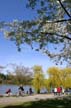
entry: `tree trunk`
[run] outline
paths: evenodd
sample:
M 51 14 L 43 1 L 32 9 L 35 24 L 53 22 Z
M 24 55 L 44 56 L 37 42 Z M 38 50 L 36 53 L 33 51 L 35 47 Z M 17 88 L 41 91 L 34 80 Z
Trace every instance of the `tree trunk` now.
M 39 90 L 38 88 L 37 93 L 40 94 L 40 89 Z

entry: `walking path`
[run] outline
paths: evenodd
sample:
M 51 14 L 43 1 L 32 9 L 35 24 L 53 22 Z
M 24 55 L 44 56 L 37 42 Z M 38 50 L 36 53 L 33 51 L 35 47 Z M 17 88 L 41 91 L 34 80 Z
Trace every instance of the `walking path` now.
M 35 101 L 37 101 L 42 99 L 46 100 L 44 99 L 53 99 L 57 97 L 52 94 L 37 94 L 35 95 L 28 96 L 20 97 L 22 96 L 16 97 L 0 97 L 0 106 L 6 106 L 11 105 L 20 104 L 24 102 Z

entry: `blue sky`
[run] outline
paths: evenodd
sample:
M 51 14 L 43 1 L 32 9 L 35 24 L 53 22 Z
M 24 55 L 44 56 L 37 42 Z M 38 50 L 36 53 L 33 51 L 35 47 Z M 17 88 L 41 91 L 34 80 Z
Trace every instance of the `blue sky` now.
M 21 52 L 19 52 L 18 53 L 17 48 L 15 44 L 15 43 L 5 39 L 3 33 L 0 33 L 0 65 L 4 65 L 4 66 L 10 63 L 12 63 L 21 64 L 25 66 L 31 67 L 35 65 L 41 65 L 43 68 L 45 72 L 46 70 L 46 69 L 50 67 L 55 65 L 48 57 L 43 54 L 42 54 L 39 52 L 32 51 L 28 46 L 25 46 L 24 45 Z M 36 12 L 34 15 L 32 11 L 31 13 L 29 9 L 28 11 L 25 7 L 25 4 L 26 0 L 0 0 L 0 21 L 8 21 L 6 22 L 13 21 L 15 19 L 20 20 L 27 19 L 31 18 L 29 19 L 33 18 L 33 14 L 35 18 L 36 16 Z M 27 51 L 26 48 L 26 47 L 27 47 Z

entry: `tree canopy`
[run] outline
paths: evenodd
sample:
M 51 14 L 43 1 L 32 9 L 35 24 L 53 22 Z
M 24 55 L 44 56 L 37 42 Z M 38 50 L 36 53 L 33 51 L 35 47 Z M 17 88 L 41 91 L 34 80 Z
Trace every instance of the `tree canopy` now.
M 49 85 L 50 83 L 52 87 L 57 87 L 61 86 L 65 88 L 67 88 L 71 87 L 71 68 L 67 68 L 61 69 L 57 67 L 51 67 L 47 70 L 49 77 Z
M 35 65 L 33 68 L 34 76 L 32 81 L 33 85 L 36 90 L 37 93 L 40 93 L 41 88 L 44 86 L 44 76 L 43 71 L 41 66 Z
M 21 21 L 15 20 L 12 22 L 6 23 L 8 22 L 0 22 L 0 28 L 4 33 L 6 37 L 7 38 L 15 42 L 17 46 L 19 51 L 20 51 L 21 46 L 20 45 L 25 43 L 29 45 L 33 49 L 37 51 L 40 51 L 46 54 L 51 58 L 54 58 L 54 60 L 62 60 L 61 62 L 61 64 L 63 60 L 68 61 L 68 63 L 71 63 L 70 58 L 71 60 L 71 0 L 27 0 L 26 8 L 29 8 L 31 12 L 33 9 L 35 13 L 36 11 L 36 18 Z M 51 48 L 52 46 L 52 50 Z

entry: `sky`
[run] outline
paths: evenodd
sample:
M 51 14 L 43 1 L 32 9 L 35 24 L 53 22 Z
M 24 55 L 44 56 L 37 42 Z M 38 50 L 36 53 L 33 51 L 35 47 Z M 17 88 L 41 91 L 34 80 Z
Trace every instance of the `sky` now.
M 17 48 L 14 42 L 11 41 L 4 38 L 4 34 L 0 32 L 0 65 L 2 66 L 6 66 L 6 65 L 10 67 L 9 63 L 10 65 L 11 63 L 15 64 L 19 64 L 17 65 L 21 64 L 25 66 L 26 67 L 33 67 L 35 65 L 41 65 L 44 71 L 46 71 L 49 67 L 54 66 L 56 65 L 48 58 L 49 57 L 39 52 L 34 51 L 32 50 L 27 46 L 22 46 L 22 51 L 20 52 L 18 52 Z M 36 17 L 36 13 L 34 14 L 33 14 L 34 12 L 33 11 L 31 12 L 25 8 L 25 4 L 26 0 L 0 0 L 0 22 L 3 21 L 10 22 L 16 19 L 19 20 L 24 20 L 22 19 L 26 20 L 24 19 L 28 20 L 30 17 L 30 19 L 34 17 L 32 16 Z M 5 72 L 4 70 L 3 72 Z

